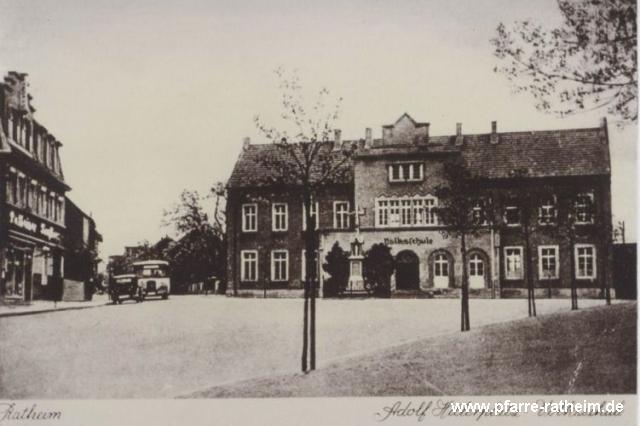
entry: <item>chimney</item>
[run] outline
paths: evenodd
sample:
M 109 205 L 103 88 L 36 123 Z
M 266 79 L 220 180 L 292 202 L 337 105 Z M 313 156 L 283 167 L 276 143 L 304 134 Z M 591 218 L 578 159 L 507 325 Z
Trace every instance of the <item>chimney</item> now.
M 243 150 L 247 150 L 249 147 L 251 143 L 251 141 L 250 137 L 244 137 L 243 140 Z
M 341 130 L 339 129 L 334 129 L 334 145 L 333 149 L 336 151 L 341 149 L 342 147 Z
M 367 149 L 371 148 L 373 143 L 372 134 L 372 129 L 367 127 L 365 130 L 365 148 Z
M 608 144 L 608 128 L 607 119 L 606 117 L 602 117 L 600 121 L 600 131 L 599 131 L 601 139 L 604 144 Z
M 491 128 L 490 143 L 493 144 L 497 144 L 499 141 L 499 137 L 497 131 L 497 121 L 492 121 L 491 124 Z
M 456 134 L 455 145 L 458 146 L 462 146 L 464 142 L 464 138 L 462 135 L 462 123 L 456 123 Z
M 606 117 L 602 117 L 600 121 L 600 127 L 606 129 L 607 127 L 607 119 Z

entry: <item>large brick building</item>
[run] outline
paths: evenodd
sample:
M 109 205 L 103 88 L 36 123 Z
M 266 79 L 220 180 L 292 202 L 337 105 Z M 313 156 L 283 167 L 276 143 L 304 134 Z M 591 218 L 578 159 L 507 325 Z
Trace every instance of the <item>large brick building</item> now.
M 525 273 L 530 266 L 537 296 L 568 295 L 573 279 L 581 296 L 599 297 L 605 287 L 611 287 L 611 242 L 607 232 L 611 223 L 610 164 L 606 121 L 596 128 L 498 133 L 495 121 L 487 134 L 463 134 L 460 123 L 452 136 L 430 136 L 428 123 L 418 123 L 405 113 L 393 124 L 382 127 L 382 138 L 374 139 L 369 128 L 364 138 L 356 141 L 342 141 L 337 130 L 335 142 L 323 143 L 322 149 L 336 156 L 343 155 L 336 147 L 355 146 L 355 155 L 343 166 L 347 169 L 342 180 L 326 186 L 316 197 L 314 212 L 319 233 L 320 262 L 335 243 L 347 251 L 358 234 L 366 250 L 378 242 L 390 246 L 396 259 L 396 271 L 392 280 L 392 292 L 456 295 L 461 284 L 462 268 L 458 238 L 445 237 L 434 209 L 438 204 L 436 189 L 445 179 L 443 172 L 445 163 L 462 159 L 481 185 L 498 195 L 501 225 L 485 227 L 467 243 L 471 294 L 499 297 L 526 296 Z M 260 179 L 271 172 L 260 159 L 277 151 L 273 144 L 252 144 L 246 139 L 229 181 L 228 216 L 228 294 L 259 293 L 269 290 L 273 294 L 301 294 L 304 276 L 303 209 L 299 190 L 271 185 L 269 179 Z M 516 199 L 522 200 L 523 191 L 536 199 L 536 215 L 528 215 L 529 226 L 523 227 L 524 216 Z M 573 217 L 571 232 L 560 226 L 565 217 Z M 530 233 L 528 247 L 524 236 L 524 228 Z M 326 277 L 320 272 L 321 287 Z
M 58 299 L 62 296 L 65 273 L 65 257 L 72 256 L 67 243 L 73 236 L 73 231 L 67 232 L 65 196 L 70 189 L 64 178 L 60 157 L 61 142 L 34 118 L 35 109 L 32 105 L 25 73 L 9 72 L 0 85 L 0 301 L 28 302 L 33 299 Z

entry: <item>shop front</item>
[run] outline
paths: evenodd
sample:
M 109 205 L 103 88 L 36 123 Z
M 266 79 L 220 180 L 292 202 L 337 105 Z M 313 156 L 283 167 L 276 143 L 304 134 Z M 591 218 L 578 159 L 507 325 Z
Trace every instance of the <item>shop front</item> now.
M 45 221 L 37 217 L 10 207 L 8 213 L 8 238 L 2 250 L 2 266 L 0 278 L 2 285 L 2 298 L 6 301 L 26 302 L 36 299 L 56 300 L 61 290 L 63 271 L 63 256 L 62 237 L 63 227 Z

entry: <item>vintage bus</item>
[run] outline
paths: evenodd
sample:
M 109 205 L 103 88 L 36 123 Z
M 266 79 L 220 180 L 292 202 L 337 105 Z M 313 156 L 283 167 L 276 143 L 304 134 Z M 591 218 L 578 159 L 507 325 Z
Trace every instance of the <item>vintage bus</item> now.
M 134 272 L 137 278 L 137 282 L 144 298 L 152 296 L 158 296 L 163 299 L 167 299 L 170 293 L 171 287 L 169 272 L 169 266 L 168 262 L 160 260 L 147 260 L 133 263 Z

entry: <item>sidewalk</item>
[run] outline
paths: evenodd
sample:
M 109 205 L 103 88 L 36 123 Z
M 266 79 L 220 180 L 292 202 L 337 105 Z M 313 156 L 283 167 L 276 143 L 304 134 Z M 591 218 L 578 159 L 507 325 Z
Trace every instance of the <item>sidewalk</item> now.
M 61 302 L 55 303 L 51 301 L 43 300 L 36 300 L 32 301 L 28 304 L 0 304 L 0 318 L 4 317 L 26 315 L 69 310 L 86 309 L 105 305 L 109 303 L 109 299 L 107 294 L 99 295 L 96 293 L 91 301 L 69 302 Z

